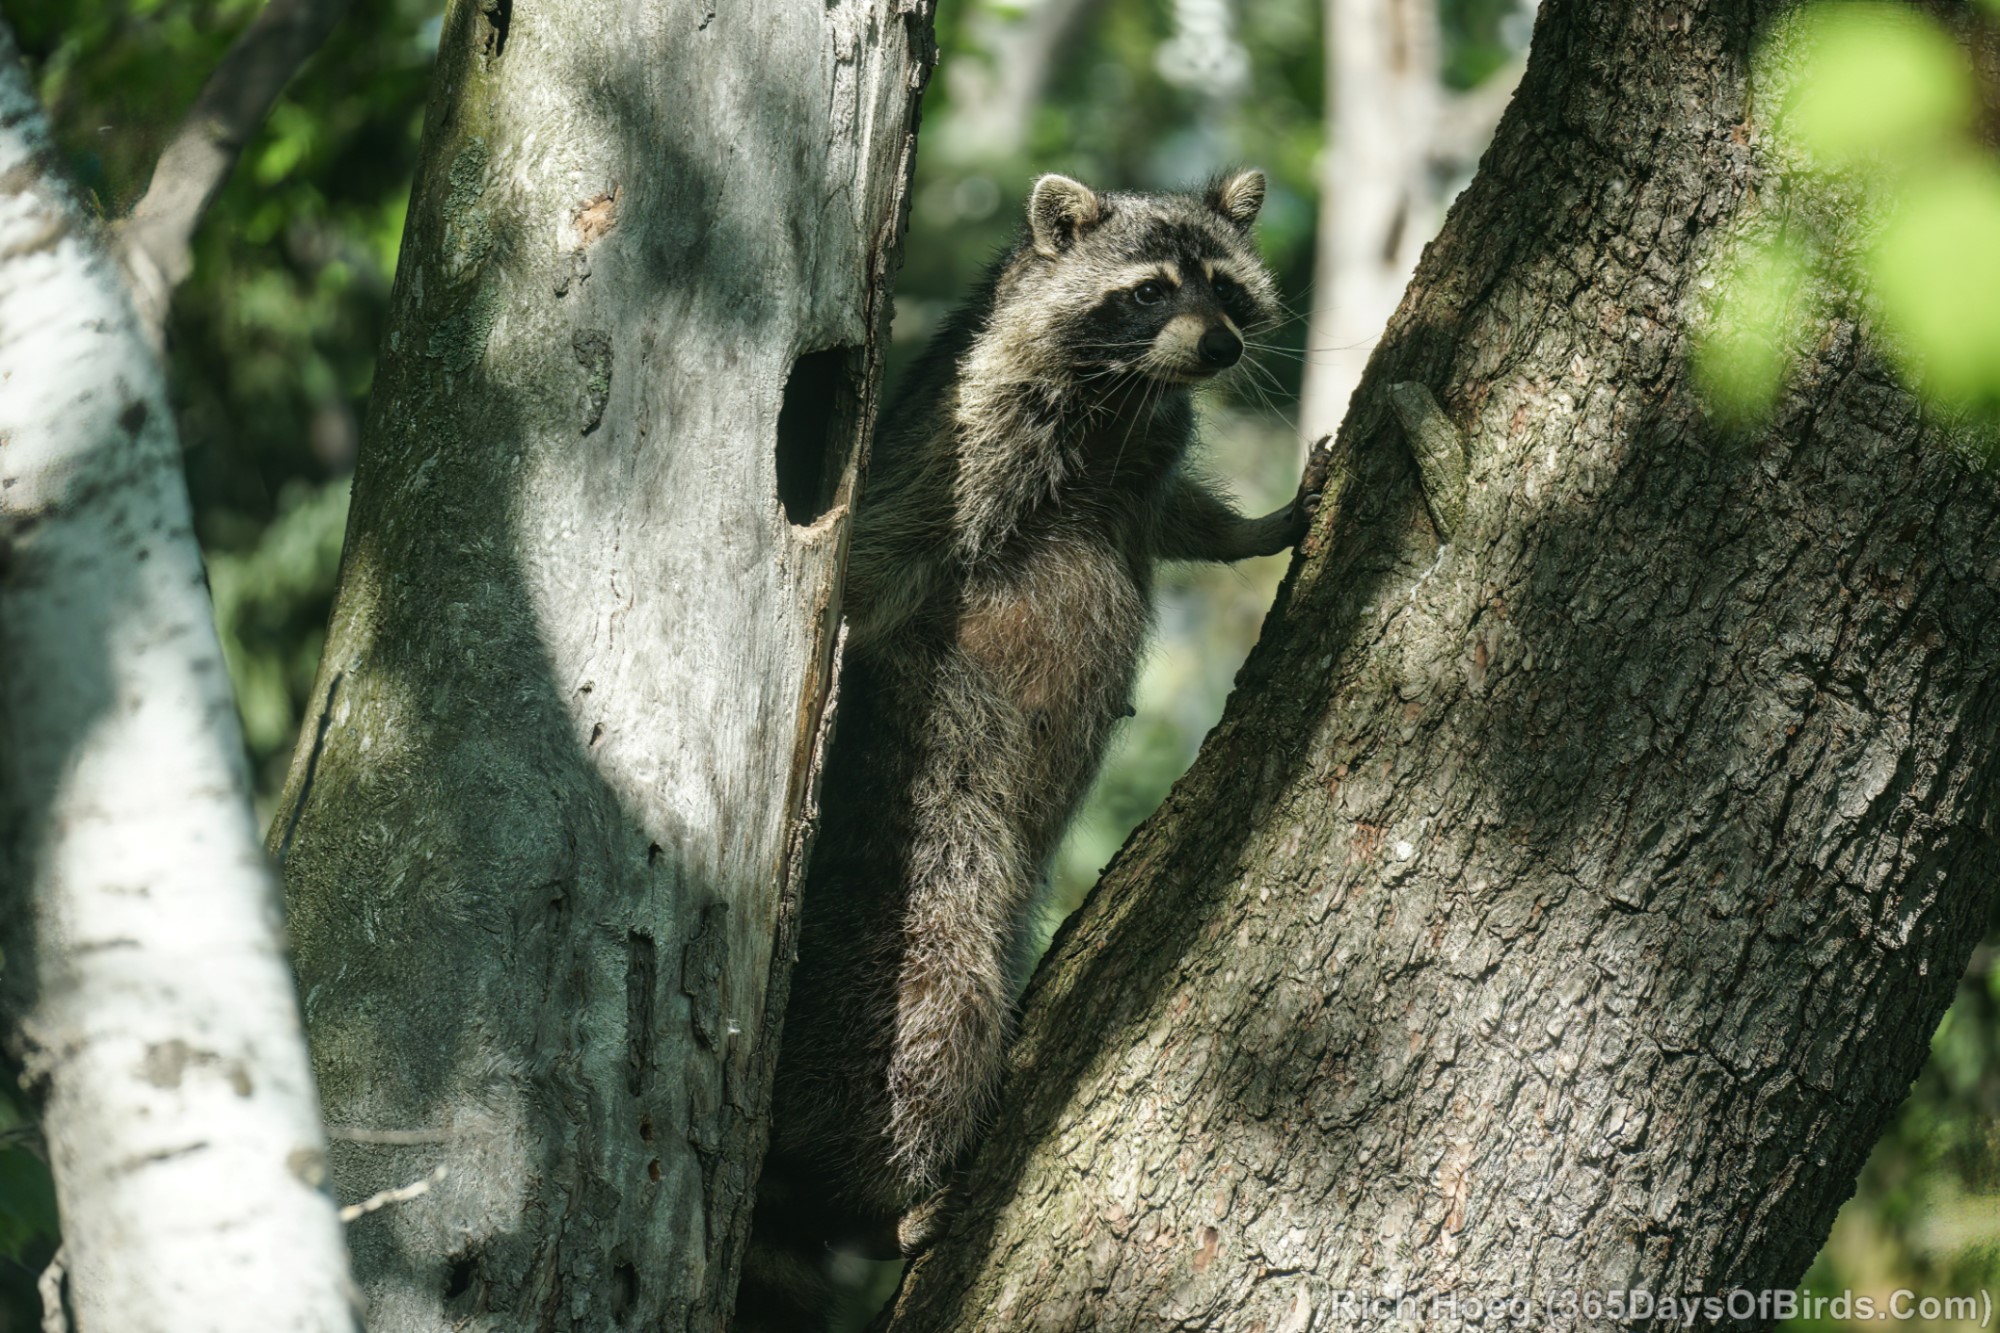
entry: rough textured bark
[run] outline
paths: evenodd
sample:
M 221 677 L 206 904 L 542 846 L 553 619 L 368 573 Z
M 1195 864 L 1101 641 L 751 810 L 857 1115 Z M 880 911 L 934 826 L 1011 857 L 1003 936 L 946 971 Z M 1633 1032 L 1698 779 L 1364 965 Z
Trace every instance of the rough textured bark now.
M 1508 1326 L 1594 1327 L 1588 1293 L 1640 1287 L 1657 1296 L 1790 1286 L 1802 1273 L 1915 1071 L 1981 927 L 1993 882 L 2000 598 L 1994 477 L 1888 373 L 1847 316 L 1802 332 L 1805 357 L 1767 429 L 1737 437 L 1705 419 L 1687 353 L 1727 230 L 1753 222 L 1761 177 L 1745 78 L 1751 46 L 1775 4 L 1548 0 L 1522 92 L 1393 320 L 1341 433 L 1348 471 L 1281 595 L 1236 696 L 1188 777 L 1131 840 L 1032 988 L 1006 1105 L 975 1166 L 955 1229 L 905 1283 L 895 1330 L 1384 1327 L 1342 1293 L 1541 1301 Z M 1407 381 L 1430 386 L 1470 443 L 1470 487 L 1454 541 L 1437 544 L 1387 392 Z M 1466 1326 L 1466 1315 L 1422 1305 L 1429 1326 Z
M 792 898 L 832 657 L 847 501 L 871 419 L 918 98 L 931 56 L 928 6 L 884 0 L 832 4 L 465 0 L 449 9 L 384 355 L 375 384 L 319 695 L 271 835 L 284 860 L 300 978 L 344 1199 L 448 1167 L 428 1196 L 357 1221 L 350 1240 L 376 1329 L 719 1327 L 732 1291 L 791 949 Z
M 204 578 L 163 375 L 98 229 L 71 193 L 9 29 L 0 22 L 0 884 L 6 891 L 5 987 L 11 1046 L 37 1093 L 61 1210 L 71 1309 L 88 1330 L 338 1333 L 355 1327 L 340 1228 L 325 1192 L 326 1148 L 276 917 L 276 886 L 256 835 L 241 738 Z

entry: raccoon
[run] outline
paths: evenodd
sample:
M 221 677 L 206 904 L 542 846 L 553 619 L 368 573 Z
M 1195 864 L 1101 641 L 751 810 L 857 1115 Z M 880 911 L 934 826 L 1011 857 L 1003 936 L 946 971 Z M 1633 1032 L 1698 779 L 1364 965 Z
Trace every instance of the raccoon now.
M 824 773 L 821 828 L 802 891 L 802 925 L 776 1074 L 772 1133 L 734 1327 L 743 1332 L 823 1327 L 827 1255 L 845 1249 L 887 1258 L 920 1250 L 934 1235 L 948 1184 L 975 1137 L 996 1088 L 1046 865 L 1095 773 L 1113 723 L 1127 713 L 1136 662 L 1149 627 L 1152 566 L 1160 559 L 1228 561 L 1281 551 L 1301 538 L 1326 477 L 1325 441 L 1315 449 L 1294 502 L 1261 518 L 1244 518 L 1191 468 L 1192 392 L 1240 362 L 1246 333 L 1275 318 L 1275 286 L 1250 237 L 1266 188 L 1261 173 L 1241 170 L 1194 194 L 1101 193 L 1059 174 L 1035 180 L 1023 234 L 931 343 L 879 430 L 854 528 L 846 588 L 848 643 L 836 729 Z

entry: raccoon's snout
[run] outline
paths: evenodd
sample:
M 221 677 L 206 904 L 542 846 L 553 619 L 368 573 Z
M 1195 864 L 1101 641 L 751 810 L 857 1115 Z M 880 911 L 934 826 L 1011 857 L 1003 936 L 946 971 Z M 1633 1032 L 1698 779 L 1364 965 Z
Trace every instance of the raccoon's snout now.
M 1216 319 L 1197 312 L 1187 312 L 1176 316 L 1161 329 L 1142 361 L 1142 366 L 1156 375 L 1176 383 L 1192 383 L 1207 379 L 1234 365 L 1241 359 L 1244 349 L 1242 339 L 1226 319 Z
M 1240 360 L 1243 350 L 1242 340 L 1233 332 L 1221 325 L 1209 329 L 1202 335 L 1197 346 L 1197 353 L 1204 368 L 1218 371 L 1234 365 Z

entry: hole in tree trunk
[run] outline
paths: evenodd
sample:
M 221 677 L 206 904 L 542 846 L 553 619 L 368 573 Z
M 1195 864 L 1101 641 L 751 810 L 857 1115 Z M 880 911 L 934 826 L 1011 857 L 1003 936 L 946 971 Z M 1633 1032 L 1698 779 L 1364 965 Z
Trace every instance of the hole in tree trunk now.
M 448 1271 L 446 1285 L 443 1296 L 447 1302 L 462 1295 L 470 1288 L 476 1267 L 476 1262 L 473 1256 L 462 1256 L 454 1260 Z
M 489 28 L 484 41 L 485 54 L 497 57 L 503 54 L 511 21 L 511 10 L 512 0 L 480 0 L 480 12 L 487 21 Z
M 630 1261 L 618 1263 L 614 1269 L 611 1308 L 613 1318 L 622 1323 L 627 1320 L 637 1305 L 640 1291 L 636 1268 Z
M 853 436 L 856 408 L 855 375 L 860 363 L 860 348 L 844 345 L 808 353 L 795 360 L 789 377 L 778 422 L 776 460 L 778 492 L 789 522 L 800 527 L 817 521 L 830 505 L 845 462 L 847 447 Z

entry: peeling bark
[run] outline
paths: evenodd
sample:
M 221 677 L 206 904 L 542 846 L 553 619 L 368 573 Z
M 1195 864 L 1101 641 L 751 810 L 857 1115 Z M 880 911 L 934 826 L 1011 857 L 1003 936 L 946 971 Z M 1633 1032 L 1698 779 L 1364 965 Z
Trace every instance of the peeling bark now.
M 359 468 L 336 607 L 309 726 L 277 822 L 312 1047 L 335 1137 L 335 1177 L 346 1199 L 450 1168 L 429 1195 L 356 1221 L 350 1240 L 375 1330 L 721 1327 L 733 1295 L 791 950 L 796 888 L 832 671 L 848 502 L 872 418 L 920 92 L 932 58 L 928 5 L 875 0 L 824 5 L 459 1 L 447 16 L 417 185 Z
M 1601 1327 L 1588 1293 L 1637 1287 L 1659 1296 L 1789 1287 L 1800 1277 L 1915 1072 L 1983 924 L 1994 881 L 2000 498 L 1989 468 L 1896 382 L 1850 314 L 1821 323 L 1767 430 L 1735 437 L 1705 418 L 1687 353 L 1726 234 L 1752 217 L 1761 176 L 1745 80 L 1752 40 L 1776 3 L 1548 0 L 1521 94 L 1390 324 L 1340 435 L 1348 464 L 1203 755 L 1068 927 L 1030 994 L 1005 1106 L 972 1173 L 955 1228 L 904 1284 L 892 1329 L 1377 1329 L 1392 1318 L 1352 1301 L 1414 1293 L 1429 1327 L 1472 1326 L 1433 1298 L 1533 1300 L 1532 1327 Z M 1406 382 L 1429 387 L 1469 448 L 1470 480 L 1455 537 L 1440 546 L 1389 393 Z

